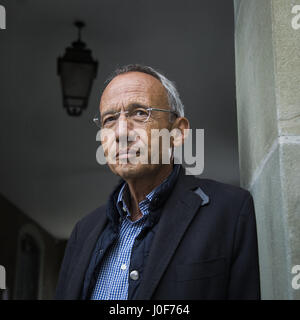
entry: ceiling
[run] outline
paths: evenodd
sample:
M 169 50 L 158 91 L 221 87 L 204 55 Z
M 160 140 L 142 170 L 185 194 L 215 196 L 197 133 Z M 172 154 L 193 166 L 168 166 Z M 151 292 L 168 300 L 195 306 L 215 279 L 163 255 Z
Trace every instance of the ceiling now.
M 1 108 L 0 125 L 1 160 L 0 173 L 0 193 L 59 240 L 68 237 L 76 221 L 98 206 L 104 203 L 118 179 L 104 166 L 97 164 L 95 155 L 98 144 L 96 140 L 97 129 L 91 121 L 97 109 L 104 80 L 117 66 L 129 63 L 141 63 L 155 67 L 176 83 L 186 108 L 186 115 L 190 120 L 193 128 L 205 128 L 205 167 L 202 176 L 238 185 L 239 175 L 235 99 L 233 19 L 233 5 L 231 1 L 149 0 L 73 0 L 63 1 L 12 0 L 0 2 L 6 7 L 7 29 L 0 31 L 0 104 Z M 77 36 L 76 30 L 72 24 L 77 19 L 85 20 L 87 26 L 83 31 L 83 38 L 99 63 L 98 75 L 93 86 L 88 108 L 80 118 L 70 118 L 63 109 L 60 83 L 56 71 L 56 60 Z

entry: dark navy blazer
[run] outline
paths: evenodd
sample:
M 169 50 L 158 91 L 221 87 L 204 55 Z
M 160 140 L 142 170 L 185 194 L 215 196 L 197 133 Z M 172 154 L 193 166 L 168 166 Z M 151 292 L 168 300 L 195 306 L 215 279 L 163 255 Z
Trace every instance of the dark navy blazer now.
M 253 200 L 249 192 L 241 188 L 206 179 L 199 179 L 185 174 L 182 168 L 172 191 L 163 205 L 151 247 L 137 292 L 130 299 L 191 299 L 195 300 L 206 299 L 260 299 L 260 291 L 257 239 L 255 216 Z M 99 208 L 79 221 L 76 225 L 68 242 L 60 272 L 55 299 L 81 299 L 84 289 L 85 276 L 98 240 L 108 223 L 106 211 L 107 205 Z

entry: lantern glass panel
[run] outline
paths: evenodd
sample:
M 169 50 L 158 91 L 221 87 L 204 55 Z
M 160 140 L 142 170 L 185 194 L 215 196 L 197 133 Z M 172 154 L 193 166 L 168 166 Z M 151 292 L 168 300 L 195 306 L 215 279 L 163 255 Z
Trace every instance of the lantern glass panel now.
M 95 71 L 93 64 L 83 63 L 77 63 L 65 61 L 61 65 L 61 77 L 63 88 L 63 93 L 65 98 L 81 98 L 86 99 L 89 95 Z

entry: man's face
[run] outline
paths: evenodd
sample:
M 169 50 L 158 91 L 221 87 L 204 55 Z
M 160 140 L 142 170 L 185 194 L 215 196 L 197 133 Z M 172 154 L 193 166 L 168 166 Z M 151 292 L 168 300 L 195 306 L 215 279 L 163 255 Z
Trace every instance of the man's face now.
M 109 150 L 114 146 L 116 153 L 115 163 L 108 162 L 110 169 L 116 174 L 120 176 L 124 179 L 133 179 L 142 177 L 148 175 L 161 168 L 162 164 L 151 164 L 151 129 L 171 129 L 170 116 L 169 112 L 152 111 L 151 116 L 147 122 L 137 123 L 126 118 L 125 114 L 121 113 L 114 126 L 109 128 L 114 131 L 115 139 L 113 144 L 103 144 L 105 157 L 113 150 Z M 115 112 L 126 111 L 140 106 L 146 108 L 155 106 L 157 108 L 169 110 L 167 94 L 165 89 L 160 81 L 150 75 L 139 72 L 131 72 L 117 76 L 113 79 L 104 90 L 100 103 L 100 113 L 103 125 L 103 121 L 109 125 L 110 118 L 106 118 Z M 134 155 L 127 151 L 137 149 L 138 151 L 140 146 L 144 146 L 144 152 L 149 160 L 147 164 L 140 161 L 131 164 L 130 158 Z M 144 135 L 137 134 L 142 130 Z M 123 145 L 126 140 L 127 146 Z

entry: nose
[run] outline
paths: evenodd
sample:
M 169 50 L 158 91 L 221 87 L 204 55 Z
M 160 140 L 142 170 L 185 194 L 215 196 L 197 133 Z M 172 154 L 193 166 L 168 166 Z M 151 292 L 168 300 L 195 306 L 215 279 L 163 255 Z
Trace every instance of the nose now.
M 122 112 L 121 112 L 115 127 L 115 131 L 116 141 L 119 143 L 127 143 L 128 139 L 128 123 L 126 115 L 126 113 Z

